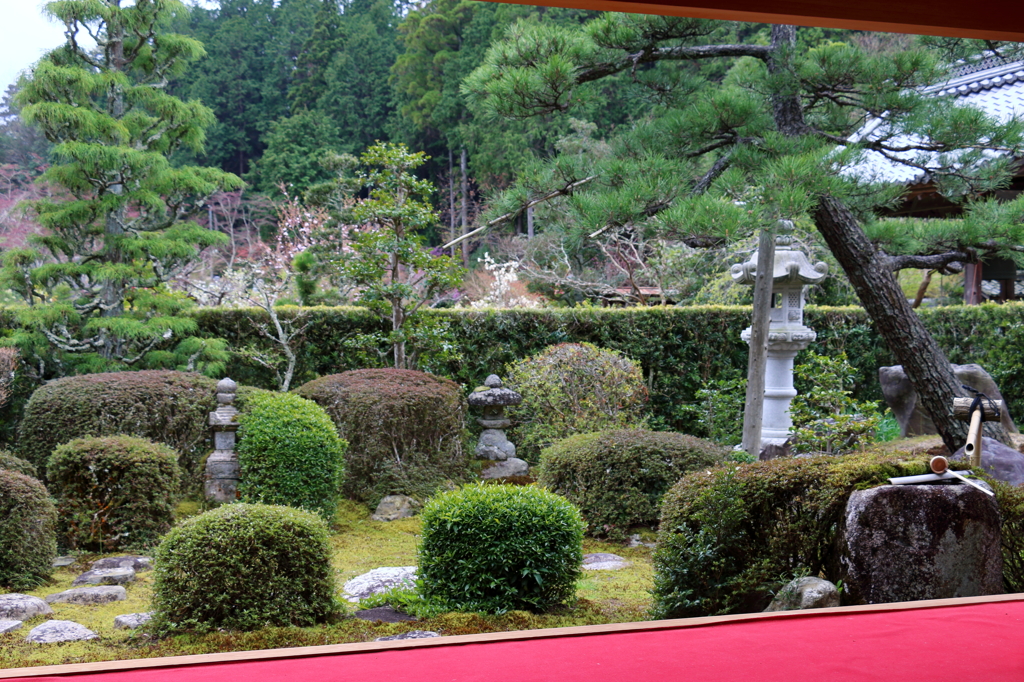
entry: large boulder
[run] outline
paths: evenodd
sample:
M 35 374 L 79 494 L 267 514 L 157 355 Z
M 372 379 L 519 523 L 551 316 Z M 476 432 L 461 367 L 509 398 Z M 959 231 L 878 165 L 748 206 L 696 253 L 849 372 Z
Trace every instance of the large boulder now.
M 80 624 L 72 621 L 62 620 L 48 620 L 33 628 L 24 641 L 38 643 L 54 643 L 98 639 L 99 635 Z
M 343 591 L 345 598 L 352 602 L 357 602 L 369 596 L 387 591 L 393 588 L 401 586 L 410 588 L 414 587 L 417 579 L 417 567 L 412 566 L 404 567 L 380 567 L 351 579 L 344 584 Z
M 879 368 L 879 379 L 883 396 L 900 426 L 902 437 L 937 434 L 937 430 L 930 418 L 918 404 L 916 393 L 901 365 Z M 1003 401 L 1003 397 L 991 376 L 978 364 L 952 365 L 952 366 L 957 381 L 985 394 L 988 398 Z M 1019 432 L 1007 410 L 1003 410 L 1001 417 L 1001 424 L 1008 433 Z
M 403 495 L 388 495 L 383 498 L 376 508 L 375 513 L 371 516 L 371 520 L 376 521 L 393 521 L 414 516 L 421 505 L 413 498 Z
M 72 583 L 73 586 L 86 585 L 121 585 L 128 584 L 135 581 L 136 577 L 135 571 L 131 568 L 122 568 L 109 568 L 93 569 L 79 575 Z
M 849 498 L 838 536 L 839 546 L 837 571 L 844 584 L 843 603 L 848 604 L 868 604 L 998 594 L 1003 593 L 999 511 L 994 498 L 968 485 L 920 485 L 916 486 L 883 486 L 854 492 Z
M 126 600 L 127 594 L 125 588 L 119 585 L 106 585 L 102 586 L 74 588 L 46 596 L 46 603 L 67 603 L 83 605 L 91 605 Z
M 40 598 L 19 593 L 0 594 L 0 619 L 7 619 L 26 620 L 38 615 L 49 615 L 53 613 L 51 607 Z
M 840 605 L 839 593 L 835 584 L 821 578 L 810 576 L 806 576 L 792 581 L 780 590 L 765 611 L 770 612 L 835 607 Z
M 997 480 L 1016 486 L 1024 484 L 1024 454 L 1005 445 L 996 440 L 982 436 L 981 468 Z M 963 460 L 967 460 L 963 446 L 950 457 L 954 462 L 954 466 L 970 466 Z

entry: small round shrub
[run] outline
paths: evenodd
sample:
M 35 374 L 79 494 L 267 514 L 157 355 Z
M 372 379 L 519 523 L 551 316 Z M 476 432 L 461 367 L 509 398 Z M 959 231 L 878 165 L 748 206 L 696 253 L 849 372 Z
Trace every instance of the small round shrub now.
M 52 572 L 52 563 L 56 553 L 55 527 L 56 521 L 56 511 L 45 487 L 36 479 L 11 470 L 0 469 L 0 586 L 11 590 L 30 589 L 46 581 Z
M 216 381 L 198 374 L 173 371 L 135 371 L 82 375 L 49 382 L 35 391 L 26 405 L 24 416 L 19 426 L 17 454 L 43 471 L 50 455 L 57 446 L 76 438 L 94 436 L 131 435 L 166 444 L 178 453 L 184 491 L 197 494 L 201 489 L 203 472 L 201 462 L 209 450 L 208 413 L 216 408 Z
M 252 630 L 270 626 L 308 626 L 324 622 L 336 613 L 334 573 L 331 567 L 331 550 L 326 525 L 318 515 L 288 507 L 238 503 L 226 505 L 187 520 L 170 531 L 155 553 L 154 605 L 157 631 L 193 630 L 207 631 L 217 628 Z
M 583 522 L 578 510 L 564 498 L 532 486 L 496 485 L 470 485 L 459 490 L 445 493 L 428 501 L 422 513 L 422 532 L 418 570 L 425 599 L 439 601 L 453 610 L 496 613 L 521 609 L 542 611 L 574 599 L 577 578 L 581 575 Z
M 549 347 L 539 354 L 509 366 L 507 385 L 520 393 L 524 397 L 520 405 L 509 408 L 509 416 L 516 423 L 511 439 L 518 446 L 518 456 L 537 463 L 541 450 L 557 441 L 572 435 L 603 430 L 642 427 L 648 396 L 640 364 L 612 350 L 602 349 L 589 343 L 573 344 L 566 343 Z
M 374 507 L 387 494 L 403 494 L 422 499 L 450 485 L 451 481 L 464 481 L 470 477 L 470 461 L 466 443 L 465 423 L 467 404 L 459 385 L 447 379 L 416 371 L 393 369 L 363 369 L 323 377 L 299 387 L 296 393 L 321 405 L 337 426 L 339 435 L 350 444 L 346 456 L 344 494 Z
M 630 526 L 657 524 L 662 495 L 687 472 L 721 463 L 728 454 L 726 449 L 713 443 L 683 434 L 640 430 L 616 430 L 577 435 L 557 442 L 541 453 L 539 483 L 546 488 L 563 496 L 579 508 L 588 525 L 587 534 L 622 539 Z
M 4 469 L 17 472 L 33 478 L 38 478 L 37 470 L 35 466 L 26 460 L 13 456 L 10 452 L 0 450 L 0 469 Z
M 319 513 L 329 522 L 337 510 L 344 464 L 345 442 L 339 438 L 335 425 L 320 405 L 295 395 L 260 391 L 249 394 L 239 415 L 239 435 L 238 452 L 241 474 L 239 492 L 243 502 L 285 505 Z
M 179 476 L 176 453 L 166 445 L 131 436 L 112 436 L 99 438 L 79 438 L 57 447 L 50 458 L 47 469 L 48 479 L 56 498 L 62 540 L 69 548 L 108 551 L 125 547 L 144 547 L 153 544 L 172 527 Z

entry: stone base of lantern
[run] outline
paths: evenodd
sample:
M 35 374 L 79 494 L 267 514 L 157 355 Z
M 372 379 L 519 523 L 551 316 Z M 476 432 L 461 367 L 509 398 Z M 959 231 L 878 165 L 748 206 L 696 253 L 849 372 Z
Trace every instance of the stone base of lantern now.
M 761 438 L 761 450 L 770 445 L 781 446 L 788 440 L 792 430 L 792 421 L 789 410 L 791 401 L 797 394 L 793 384 L 793 368 L 795 355 L 816 339 L 815 331 L 802 325 L 785 326 L 773 324 L 769 327 L 769 334 L 765 375 L 765 386 Z M 740 335 L 749 344 L 750 336 L 750 327 Z
M 236 502 L 238 498 L 238 486 L 240 478 L 240 467 L 236 452 L 229 450 L 216 450 L 207 458 L 204 480 L 204 492 L 207 500 L 217 503 L 227 503 Z

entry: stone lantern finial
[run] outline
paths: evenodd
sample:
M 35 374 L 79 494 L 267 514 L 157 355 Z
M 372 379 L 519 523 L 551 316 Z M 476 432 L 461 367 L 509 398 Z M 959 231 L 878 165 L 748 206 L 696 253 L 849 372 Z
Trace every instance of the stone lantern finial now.
M 769 444 L 782 445 L 788 438 L 793 424 L 788 410 L 790 402 L 797 394 L 793 386 L 793 361 L 797 352 L 807 347 L 816 337 L 815 332 L 803 324 L 803 311 L 805 300 L 805 286 L 823 281 L 828 272 L 828 264 L 821 262 L 812 264 L 804 253 L 792 247 L 791 221 L 780 221 L 772 272 L 773 281 L 768 339 L 768 354 L 765 372 L 765 389 L 761 443 L 762 447 Z M 731 276 L 738 284 L 754 284 L 757 271 L 757 251 L 747 262 L 731 266 Z M 740 336 L 745 342 L 750 343 L 751 329 L 747 327 Z

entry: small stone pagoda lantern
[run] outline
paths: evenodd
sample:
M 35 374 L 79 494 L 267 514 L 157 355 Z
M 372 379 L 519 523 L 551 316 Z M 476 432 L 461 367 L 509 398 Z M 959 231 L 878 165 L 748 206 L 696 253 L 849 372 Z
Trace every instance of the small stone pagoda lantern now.
M 815 332 L 803 324 L 803 311 L 806 285 L 819 283 L 827 276 L 828 266 L 823 262 L 811 264 L 803 252 L 792 249 L 791 222 L 780 221 L 786 232 L 777 236 L 773 272 L 773 282 L 768 339 L 761 445 L 782 445 L 789 437 L 793 422 L 789 413 L 790 402 L 797 394 L 793 384 L 793 367 L 795 355 L 816 339 Z M 731 266 L 731 276 L 737 283 L 754 284 L 757 268 L 757 251 L 746 263 Z M 749 327 L 741 333 L 741 338 L 749 344 L 751 332 Z
M 504 414 L 504 407 L 520 403 L 523 397 L 512 389 L 503 388 L 499 376 L 491 374 L 485 381 L 485 386 L 477 389 L 468 396 L 469 406 L 481 409 L 482 417 L 477 420 L 483 428 L 476 449 L 476 456 L 482 458 L 498 462 L 482 471 L 481 477 L 485 479 L 524 475 L 528 472 L 528 463 L 515 457 L 516 451 L 515 445 L 508 440 L 504 432 L 512 423 Z
M 217 385 L 217 409 L 209 414 L 209 423 L 213 430 L 214 451 L 207 459 L 205 473 L 204 490 L 206 498 L 213 502 L 223 503 L 236 501 L 238 484 L 240 479 L 240 468 L 237 454 L 234 450 L 238 425 L 236 418 L 239 411 L 232 404 L 236 396 L 237 384 L 229 378 L 223 378 Z

